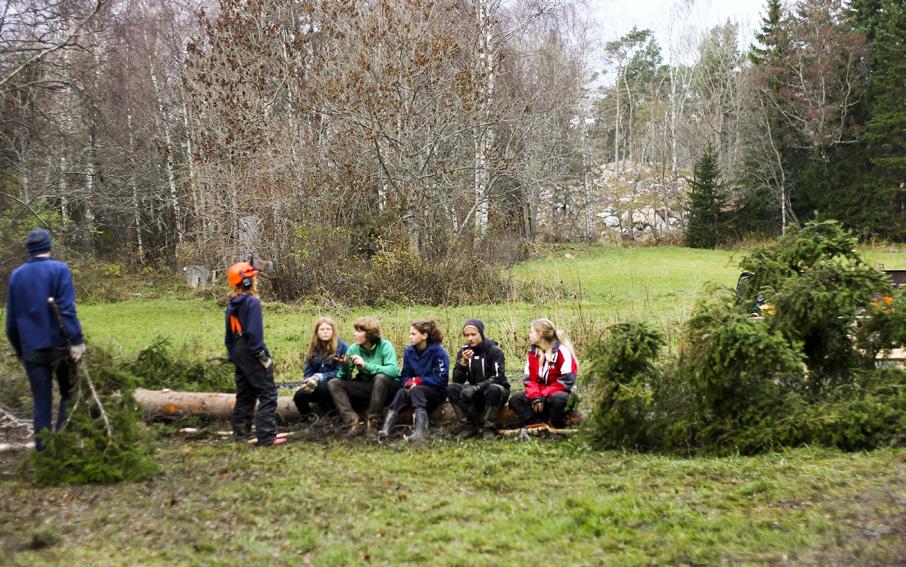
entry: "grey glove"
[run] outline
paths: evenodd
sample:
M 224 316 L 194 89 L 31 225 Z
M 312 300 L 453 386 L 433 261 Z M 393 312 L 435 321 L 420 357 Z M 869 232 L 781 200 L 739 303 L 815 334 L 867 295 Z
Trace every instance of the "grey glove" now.
M 461 398 L 465 401 L 471 401 L 474 397 L 478 390 L 478 387 L 470 384 L 463 387 L 461 393 Z
M 268 357 L 262 357 L 259 359 L 262 366 L 266 369 L 270 369 L 272 366 L 272 359 Z
M 315 374 L 304 381 L 301 387 L 301 389 L 304 393 L 309 394 L 315 391 L 320 381 L 320 374 Z
M 73 345 L 69 347 L 69 355 L 73 362 L 78 363 L 81 359 L 84 353 L 85 349 L 85 344 L 84 343 L 77 345 Z

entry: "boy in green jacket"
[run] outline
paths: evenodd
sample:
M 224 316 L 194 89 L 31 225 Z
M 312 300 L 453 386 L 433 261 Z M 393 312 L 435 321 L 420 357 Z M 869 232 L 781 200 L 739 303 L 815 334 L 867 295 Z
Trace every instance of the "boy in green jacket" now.
M 344 422 L 349 428 L 344 437 L 350 438 L 360 435 L 366 430 L 375 432 L 379 428 L 383 415 L 383 409 L 387 402 L 399 387 L 400 370 L 393 345 L 381 337 L 380 323 L 375 317 L 360 317 L 354 323 L 354 343 L 349 348 L 337 374 L 337 378 L 328 382 L 328 388 L 335 405 Z M 367 424 L 362 422 L 353 407 L 353 400 L 363 405 L 367 401 Z

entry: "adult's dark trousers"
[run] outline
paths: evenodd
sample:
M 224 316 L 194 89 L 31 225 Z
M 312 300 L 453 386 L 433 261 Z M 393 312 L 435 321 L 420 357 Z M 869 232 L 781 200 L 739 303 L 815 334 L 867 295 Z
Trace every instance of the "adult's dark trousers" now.
M 44 430 L 50 428 L 52 420 L 53 392 L 53 383 L 55 375 L 60 393 L 60 401 L 55 430 L 58 431 L 66 421 L 67 413 L 67 406 L 71 398 L 75 367 L 71 362 L 68 355 L 68 347 L 62 347 L 42 349 L 23 353 L 23 358 L 32 393 L 34 404 L 34 428 L 36 449 L 40 451 L 44 449 L 40 434 Z
M 482 391 L 475 386 L 467 384 L 452 383 L 447 386 L 446 394 L 452 406 L 459 407 L 475 425 L 479 424 L 487 408 L 494 408 L 493 416 L 496 424 L 496 415 L 506 402 L 509 397 L 509 390 L 498 384 L 491 384 Z M 468 386 L 475 389 L 474 394 L 469 398 L 463 397 L 463 389 Z
M 231 420 L 234 436 L 240 439 L 251 437 L 251 427 L 254 422 L 258 445 L 271 445 L 276 435 L 276 413 L 278 397 L 273 375 L 273 366 L 266 369 L 261 363 L 259 358 L 250 352 L 245 337 L 240 337 L 235 341 L 231 353 L 231 360 L 235 366 L 236 400 Z M 256 412 L 255 406 L 257 401 L 258 407 Z
M 566 409 L 569 399 L 569 392 L 557 392 L 545 398 L 542 412 L 536 413 L 532 408 L 531 403 L 524 392 L 519 392 L 512 395 L 509 401 L 509 406 L 519 418 L 524 425 L 547 422 L 554 427 L 561 428 L 565 425 L 566 415 Z
M 328 387 L 335 406 L 345 423 L 350 425 L 360 420 L 353 406 L 354 401 L 361 403 L 367 402 L 367 416 L 369 420 L 380 421 L 383 416 L 383 409 L 391 395 L 398 389 L 398 381 L 383 374 L 377 374 L 372 377 L 364 378 L 358 378 L 354 380 L 340 378 L 336 378 L 328 382 Z
M 429 414 L 446 400 L 446 390 L 426 385 L 417 385 L 407 390 L 403 388 L 398 390 L 389 408 L 394 411 L 399 412 L 405 408 L 410 407 L 414 409 L 425 408 Z
M 311 403 L 317 403 L 323 411 L 330 411 L 335 409 L 332 397 L 328 386 L 329 382 L 320 381 L 314 391 L 306 393 L 301 388 L 294 393 L 293 400 L 300 414 L 304 416 L 312 413 Z

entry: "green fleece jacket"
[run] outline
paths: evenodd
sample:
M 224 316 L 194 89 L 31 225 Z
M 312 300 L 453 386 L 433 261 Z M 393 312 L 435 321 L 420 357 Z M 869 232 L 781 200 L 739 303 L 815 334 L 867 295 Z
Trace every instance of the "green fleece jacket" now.
M 399 378 L 400 372 L 394 347 L 389 341 L 382 339 L 368 351 L 359 344 L 351 344 L 346 353 L 347 358 L 358 354 L 365 360 L 364 368 L 359 368 L 353 364 L 341 366 L 337 373 L 337 378 L 354 380 L 371 378 L 378 374 L 383 374 L 391 378 Z

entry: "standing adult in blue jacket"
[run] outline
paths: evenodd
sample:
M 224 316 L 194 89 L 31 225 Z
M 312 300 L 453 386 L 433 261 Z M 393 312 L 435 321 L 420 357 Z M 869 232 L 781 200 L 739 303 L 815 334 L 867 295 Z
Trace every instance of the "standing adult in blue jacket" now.
M 52 413 L 53 377 L 55 373 L 60 392 L 60 403 L 56 425 L 58 431 L 65 421 L 75 374 L 75 366 L 80 360 L 85 349 L 80 322 L 77 317 L 71 272 L 66 264 L 50 259 L 51 236 L 45 229 L 35 228 L 28 233 L 25 245 L 31 258 L 16 269 L 10 277 L 7 302 L 6 332 L 18 358 L 24 363 L 34 399 L 34 427 L 36 450 L 42 451 L 41 431 L 50 428 Z M 59 311 L 59 321 L 48 300 L 52 298 Z
M 391 404 L 383 425 L 378 434 L 378 440 L 386 439 L 397 420 L 400 411 L 407 407 L 412 407 L 415 415 L 415 433 L 408 439 L 415 444 L 421 443 L 427 436 L 430 412 L 445 401 L 448 381 L 449 363 L 448 355 L 441 345 L 443 335 L 435 320 L 424 320 L 413 323 L 410 329 L 410 344 L 404 352 L 401 376 L 402 389 L 398 391 Z
M 310 416 L 312 411 L 310 403 L 316 403 L 324 410 L 334 409 L 334 405 L 328 386 L 329 381 L 335 379 L 340 366 L 340 361 L 346 353 L 348 346 L 343 340 L 338 337 L 336 324 L 330 317 L 322 316 L 316 320 L 313 334 L 305 360 L 305 365 L 303 373 L 304 380 L 302 386 L 295 393 L 293 399 L 302 417 Z
M 225 345 L 231 362 L 235 365 L 236 398 L 231 420 L 234 437 L 238 440 L 251 439 L 251 427 L 254 420 L 258 446 L 281 445 L 286 439 L 276 437 L 276 425 L 277 393 L 270 354 L 264 342 L 264 328 L 261 303 L 257 295 L 257 270 L 249 262 L 238 262 L 229 268 L 227 274 L 228 283 L 233 287 L 226 311 Z M 256 400 L 259 405 L 255 412 Z

